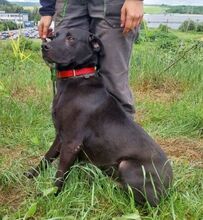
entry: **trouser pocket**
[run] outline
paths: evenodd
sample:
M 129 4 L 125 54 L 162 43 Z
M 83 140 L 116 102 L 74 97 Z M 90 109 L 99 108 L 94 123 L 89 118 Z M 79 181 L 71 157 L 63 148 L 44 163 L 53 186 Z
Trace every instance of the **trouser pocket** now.
M 120 20 L 121 13 L 121 9 L 124 3 L 124 0 L 104 0 L 104 13 L 105 19 L 111 27 L 116 28 L 120 28 L 121 21 Z

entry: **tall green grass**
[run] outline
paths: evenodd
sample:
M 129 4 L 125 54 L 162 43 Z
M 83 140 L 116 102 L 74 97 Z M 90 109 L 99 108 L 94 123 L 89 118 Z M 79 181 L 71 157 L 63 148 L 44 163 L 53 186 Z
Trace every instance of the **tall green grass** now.
M 72 168 L 67 180 L 64 191 L 58 197 L 54 197 L 53 181 L 56 170 L 56 163 L 32 182 L 23 176 L 23 172 L 30 166 L 35 164 L 49 147 L 54 137 L 54 131 L 51 118 L 51 111 L 52 91 L 49 70 L 41 59 L 40 51 L 24 50 L 25 56 L 29 56 L 25 63 L 16 59 L 8 42 L 0 42 L 0 50 L 1 54 L 0 61 L 0 198 L 4 198 L 0 203 L 0 219 L 68 219 L 105 220 L 112 219 L 117 220 L 138 219 L 155 220 L 188 219 L 200 220 L 203 215 L 203 187 L 202 182 L 203 174 L 199 168 L 187 163 L 174 162 L 175 181 L 168 198 L 164 199 L 157 208 L 147 207 L 143 208 L 134 203 L 131 192 L 125 192 L 99 170 L 92 165 L 76 164 Z M 166 72 L 161 71 L 169 66 L 180 52 L 180 48 L 166 49 L 160 49 L 158 43 L 147 42 L 136 46 L 133 52 L 131 72 L 131 84 L 136 91 L 144 91 L 143 97 L 139 96 L 136 105 L 138 112 L 143 112 L 143 118 L 141 122 L 147 131 L 159 137 L 172 137 L 202 138 L 203 117 L 202 70 L 202 47 L 189 54 L 173 68 Z M 169 94 L 173 92 L 178 95 L 171 100 L 161 101 L 153 99 L 151 95 L 154 90 Z
M 134 50 L 133 53 L 131 65 L 131 82 L 134 88 L 143 89 L 147 89 L 149 94 L 151 90 L 157 90 L 161 93 L 163 92 L 169 95 L 175 93 L 177 94 L 173 100 L 167 101 L 160 103 L 154 102 L 154 100 L 150 98 L 143 101 L 143 100 L 137 102 L 137 109 L 147 109 L 147 111 L 143 124 L 148 130 L 157 135 L 167 137 L 176 137 L 180 136 L 202 138 L 203 136 L 203 66 L 203 46 L 202 42 L 198 42 L 198 46 L 185 54 L 185 52 L 195 44 L 181 41 L 173 43 L 169 48 L 165 49 L 160 49 L 160 42 L 154 43 L 150 42 L 138 45 Z M 182 59 L 178 60 L 184 53 L 185 55 Z M 179 45 L 183 45 L 181 49 Z M 175 64 L 172 67 L 171 64 Z
M 156 220 L 187 219 L 191 219 L 200 220 L 203 214 L 202 206 L 203 186 L 201 179 L 203 178 L 201 170 L 182 163 L 174 166 L 175 174 L 174 186 L 170 189 L 170 193 L 168 197 L 162 200 L 159 206 L 155 208 L 151 207 L 140 207 L 135 203 L 131 192 L 125 192 L 120 188 L 108 177 L 103 175 L 95 166 L 79 164 L 73 166 L 67 180 L 63 192 L 57 197 L 54 196 L 54 190 L 52 184 L 56 170 L 54 167 L 43 173 L 33 182 L 22 177 L 23 168 L 22 168 L 10 175 L 9 179 L 4 186 L 4 191 L 12 188 L 20 188 L 22 196 L 21 201 L 21 205 L 14 213 L 9 206 L 3 205 L 0 210 L 0 216 L 8 215 L 8 219 L 24 219 L 28 214 L 36 219 L 97 219 L 105 220 L 150 219 Z M 3 176 L 9 175 L 7 169 L 1 177 L 2 181 Z M 128 218 L 129 214 L 132 218 Z

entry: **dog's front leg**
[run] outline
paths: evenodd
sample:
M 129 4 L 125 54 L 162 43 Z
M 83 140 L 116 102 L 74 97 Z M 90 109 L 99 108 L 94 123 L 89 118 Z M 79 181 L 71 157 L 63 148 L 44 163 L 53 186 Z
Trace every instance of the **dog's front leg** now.
M 59 155 L 61 146 L 61 144 L 60 140 L 59 135 L 57 135 L 52 145 L 48 151 L 38 165 L 34 168 L 29 169 L 28 171 L 24 173 L 25 176 L 31 179 L 31 178 L 36 177 L 38 176 L 41 170 L 45 170 L 47 168 L 48 164 L 52 163 Z
M 81 149 L 81 145 L 80 147 L 81 142 L 73 141 L 75 142 L 67 143 L 63 143 L 61 147 L 60 155 L 59 164 L 58 170 L 56 174 L 56 178 L 55 185 L 58 189 L 56 193 L 55 194 L 56 196 L 61 192 L 63 185 L 65 179 L 68 173 L 69 168 L 71 167 L 77 158 L 78 155 Z

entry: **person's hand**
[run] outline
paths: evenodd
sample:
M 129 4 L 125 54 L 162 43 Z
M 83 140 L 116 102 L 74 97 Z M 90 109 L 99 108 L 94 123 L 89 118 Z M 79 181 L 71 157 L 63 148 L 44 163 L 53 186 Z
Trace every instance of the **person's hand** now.
M 48 28 L 50 27 L 52 20 L 52 16 L 42 16 L 39 23 L 38 28 L 39 35 L 41 39 L 45 39 L 49 36 L 52 31 L 52 30 Z
M 144 12 L 143 5 L 143 1 L 139 0 L 125 0 L 125 2 L 121 10 L 121 27 L 125 28 L 124 29 L 123 32 L 124 34 L 127 33 L 132 30 L 140 24 L 143 18 Z

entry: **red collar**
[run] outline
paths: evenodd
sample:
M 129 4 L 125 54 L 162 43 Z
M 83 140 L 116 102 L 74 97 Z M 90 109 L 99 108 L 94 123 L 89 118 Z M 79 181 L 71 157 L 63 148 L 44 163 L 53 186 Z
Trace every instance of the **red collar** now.
M 82 76 L 87 77 L 95 75 L 96 69 L 95 67 L 84 67 L 86 68 L 76 69 L 66 70 L 58 71 L 57 74 L 57 78 L 61 78 L 80 77 Z

